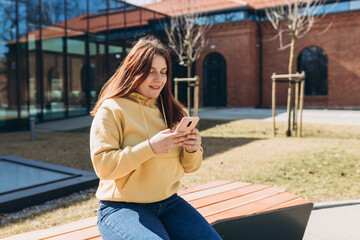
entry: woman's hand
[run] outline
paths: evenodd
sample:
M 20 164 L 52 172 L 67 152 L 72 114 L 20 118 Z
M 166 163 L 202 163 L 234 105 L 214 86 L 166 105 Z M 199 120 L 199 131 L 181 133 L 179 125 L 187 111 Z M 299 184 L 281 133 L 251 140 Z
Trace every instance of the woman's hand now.
M 166 129 L 158 133 L 152 137 L 149 141 L 151 147 L 155 154 L 156 153 L 166 153 L 170 152 L 176 147 L 183 145 L 183 142 L 186 138 L 186 134 L 183 132 L 174 132 L 170 129 Z
M 183 142 L 183 146 L 185 147 L 186 151 L 190 152 L 194 152 L 198 150 L 199 150 L 201 143 L 201 137 L 199 132 L 196 128 L 192 130 L 190 134 L 186 135 L 186 139 Z

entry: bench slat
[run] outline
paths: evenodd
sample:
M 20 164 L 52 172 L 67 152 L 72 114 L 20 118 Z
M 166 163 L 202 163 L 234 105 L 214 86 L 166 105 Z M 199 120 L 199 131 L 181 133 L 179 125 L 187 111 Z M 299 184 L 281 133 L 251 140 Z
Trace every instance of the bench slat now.
M 197 208 L 197 209 L 204 217 L 212 215 L 221 212 L 229 210 L 232 208 L 234 208 L 245 205 L 254 204 L 254 202 L 258 201 L 262 199 L 272 197 L 270 196 L 276 195 L 284 191 L 285 190 L 275 187 L 265 189 L 242 196 L 223 201 L 204 207 Z
M 186 194 L 195 192 L 211 188 L 227 184 L 232 183 L 229 181 L 219 180 L 217 181 L 216 181 L 208 183 L 193 187 L 189 189 L 180 190 L 178 193 L 179 196 L 182 196 Z
M 286 192 L 283 192 L 271 197 L 261 199 L 251 204 L 248 204 L 244 205 L 224 211 L 220 212 L 207 216 L 205 216 L 205 219 L 211 224 L 215 224 L 213 223 L 217 222 L 230 219 L 253 215 L 257 213 L 257 212 L 270 207 L 274 205 L 275 204 L 276 205 L 293 200 L 293 199 L 298 197 L 294 195 Z
M 259 213 L 267 211 L 273 211 L 282 209 L 292 207 L 302 205 L 311 204 L 313 203 L 305 199 L 299 198 L 298 198 L 291 201 L 277 205 L 271 207 L 263 210 L 259 211 Z
M 62 234 L 65 232 L 79 231 L 77 230 L 87 228 L 93 226 L 97 226 L 97 217 L 89 217 L 91 218 L 86 218 L 81 220 L 58 226 L 46 229 L 39 230 L 11 236 L 5 239 L 8 240 L 15 240 L 34 239 L 43 239 L 48 237 L 57 235 Z
M 203 207 L 227 200 L 245 195 L 258 191 L 269 188 L 273 186 L 256 184 L 252 184 L 247 186 L 246 186 L 226 192 L 221 193 L 210 196 L 204 198 L 188 201 L 194 208 L 199 208 Z
M 42 239 L 40 240 L 61 240 L 80 239 L 91 239 L 94 237 L 100 237 L 100 234 L 98 230 L 97 226 L 90 226 L 92 227 L 77 230 L 77 231 L 70 232 L 66 232 L 62 234 L 54 236 L 50 236 Z
M 227 183 L 229 184 L 219 186 L 204 190 L 191 193 L 184 195 L 180 196 L 187 201 L 190 201 L 202 198 L 216 194 L 229 191 L 235 189 L 245 186 L 250 185 L 250 183 L 232 182 L 234 183 Z

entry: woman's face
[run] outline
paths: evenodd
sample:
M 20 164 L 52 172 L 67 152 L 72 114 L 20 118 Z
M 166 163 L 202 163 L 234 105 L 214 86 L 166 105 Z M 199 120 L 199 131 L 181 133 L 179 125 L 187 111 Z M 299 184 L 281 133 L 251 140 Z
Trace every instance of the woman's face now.
M 154 60 L 153 58 L 151 69 L 149 74 L 147 78 L 137 87 L 136 91 L 141 94 L 149 98 L 155 98 L 159 96 L 161 91 L 163 88 L 167 80 L 167 66 L 165 58 L 159 55 L 155 55 Z

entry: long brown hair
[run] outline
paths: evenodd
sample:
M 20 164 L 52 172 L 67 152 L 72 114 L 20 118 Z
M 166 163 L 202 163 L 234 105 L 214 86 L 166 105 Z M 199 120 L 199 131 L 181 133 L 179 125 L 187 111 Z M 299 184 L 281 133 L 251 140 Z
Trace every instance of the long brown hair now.
M 171 92 L 172 68 L 170 53 L 167 47 L 161 43 L 158 39 L 153 36 L 146 36 L 138 40 L 138 41 L 129 52 L 123 62 L 119 67 L 114 74 L 105 84 L 102 88 L 95 106 L 90 113 L 94 117 L 104 100 L 112 98 L 125 97 L 136 90 L 139 85 L 147 78 L 150 72 L 154 56 L 159 55 L 165 58 L 167 66 L 167 80 L 160 94 L 162 98 L 165 111 L 166 119 L 168 123 L 168 127 L 173 127 L 175 123 L 179 122 L 185 114 L 183 113 L 184 106 L 174 98 Z

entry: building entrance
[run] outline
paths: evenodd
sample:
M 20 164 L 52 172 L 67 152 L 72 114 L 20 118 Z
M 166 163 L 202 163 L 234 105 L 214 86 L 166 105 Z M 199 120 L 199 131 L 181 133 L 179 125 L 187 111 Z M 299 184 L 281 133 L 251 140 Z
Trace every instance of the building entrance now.
M 217 107 L 226 106 L 226 63 L 224 58 L 221 54 L 217 53 L 211 53 L 204 59 L 203 72 L 203 92 L 204 96 L 203 100 L 203 104 L 205 107 L 210 106 Z

